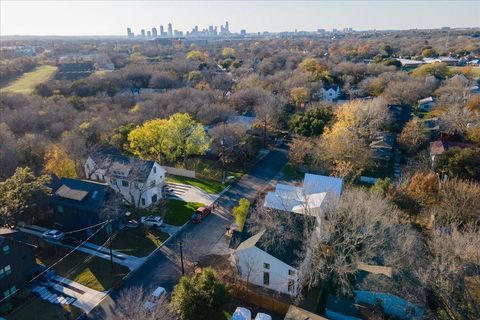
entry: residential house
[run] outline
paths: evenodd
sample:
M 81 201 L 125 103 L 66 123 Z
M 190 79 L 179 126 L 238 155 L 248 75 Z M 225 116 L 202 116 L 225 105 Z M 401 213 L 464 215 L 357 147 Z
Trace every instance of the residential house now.
M 89 156 L 85 164 L 85 173 L 88 179 L 107 183 L 113 189 L 121 194 L 128 203 L 137 207 L 148 207 L 157 202 L 162 198 L 162 190 L 165 183 L 165 178 L 166 170 L 154 161 L 143 160 L 135 157 L 128 157 L 107 152 L 99 152 Z
M 421 120 L 424 124 L 426 129 L 430 134 L 430 138 L 433 139 L 437 139 L 439 136 L 440 132 L 440 128 L 437 117 L 432 117 L 434 118 L 422 119 Z
M 451 148 L 458 148 L 463 149 L 468 148 L 472 149 L 476 148 L 476 145 L 470 143 L 456 142 L 450 141 L 438 140 L 430 143 L 430 155 L 431 161 L 433 166 L 437 157 L 442 154 L 447 150 Z
M 35 259 L 35 251 L 36 247 L 24 241 L 22 234 L 18 231 L 6 228 L 0 228 L 0 300 L 7 298 L 21 288 L 32 279 L 33 273 L 39 269 Z
M 395 142 L 395 137 L 393 134 L 386 132 L 377 132 L 374 137 L 373 141 L 370 144 L 370 148 L 372 151 L 374 159 L 383 162 L 389 162 L 393 155 L 393 150 Z
M 435 106 L 435 102 L 432 96 L 426 98 L 418 100 L 417 102 L 418 106 L 418 110 L 422 112 L 428 112 Z
M 447 56 L 439 56 L 441 57 L 433 58 L 424 58 L 423 60 L 427 63 L 444 63 L 448 65 L 449 66 L 455 66 L 459 64 L 459 59 Z
M 324 101 L 331 102 L 337 101 L 341 94 L 340 86 L 339 85 L 329 86 L 325 85 L 322 89 L 322 98 Z
M 103 212 L 106 202 L 112 198 L 114 191 L 109 188 L 108 184 L 83 180 L 67 178 L 58 179 L 56 177 L 52 179 L 52 186 L 53 194 L 50 200 L 50 204 L 54 211 L 56 223 L 60 225 L 62 230 L 67 231 L 89 228 L 107 219 Z M 90 229 L 86 229 L 86 233 L 89 234 L 95 230 Z
M 424 64 L 426 64 L 426 62 L 419 60 L 405 59 L 399 58 L 401 59 L 396 59 L 400 62 L 402 67 L 406 69 L 411 68 L 415 68 Z
M 243 239 L 235 251 L 236 265 L 241 278 L 247 282 L 273 290 L 280 293 L 296 296 L 299 291 L 299 273 L 308 262 L 309 258 L 309 251 L 302 250 L 311 242 L 319 240 L 327 235 L 321 230 L 325 206 L 331 200 L 339 197 L 342 191 L 343 181 L 337 178 L 310 174 L 305 174 L 303 185 L 299 187 L 282 184 L 277 184 L 275 191 L 267 194 L 264 203 L 264 207 L 276 210 L 279 221 L 285 220 L 285 224 L 283 224 L 284 232 L 289 232 L 288 227 L 296 231 L 291 234 L 298 234 L 298 230 L 304 230 L 307 236 L 303 235 L 300 240 L 294 237 L 277 245 L 271 241 L 276 238 L 272 230 L 263 231 L 253 234 L 244 231 Z

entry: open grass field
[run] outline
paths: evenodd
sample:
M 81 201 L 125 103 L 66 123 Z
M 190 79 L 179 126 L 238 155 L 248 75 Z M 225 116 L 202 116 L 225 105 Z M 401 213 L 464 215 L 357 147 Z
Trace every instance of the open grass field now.
M 32 71 L 25 73 L 5 86 L 5 87 L 0 90 L 4 92 L 9 92 L 29 94 L 32 93 L 36 86 L 51 79 L 56 74 L 58 67 L 49 65 L 44 65 L 38 67 Z
M 99 291 L 104 291 L 111 288 L 115 280 L 124 276 L 129 272 L 128 268 L 114 263 L 114 272 L 111 272 L 110 261 L 98 257 L 94 257 L 90 260 L 85 261 L 89 255 L 78 251 L 73 253 L 59 263 L 53 268 L 57 274 Z M 71 250 L 56 245 L 54 253 L 49 253 L 45 251 L 41 251 L 37 256 L 37 262 L 42 264 L 48 267 L 67 254 Z

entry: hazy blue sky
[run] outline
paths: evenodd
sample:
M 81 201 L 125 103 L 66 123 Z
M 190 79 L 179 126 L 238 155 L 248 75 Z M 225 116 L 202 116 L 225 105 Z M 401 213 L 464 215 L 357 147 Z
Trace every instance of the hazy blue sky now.
M 282 31 L 327 29 L 349 27 L 359 30 L 372 29 L 396 29 L 452 27 L 469 27 L 480 26 L 480 1 L 359 1 L 176 1 L 38 1 L 0 0 L 1 17 L 0 34 L 5 35 L 124 35 L 126 27 L 131 27 L 136 34 L 142 28 L 149 29 L 172 22 L 174 29 L 185 31 L 197 25 L 201 28 L 211 25 L 219 25 L 228 20 L 232 31 L 236 32 L 244 28 L 249 32 L 266 31 Z

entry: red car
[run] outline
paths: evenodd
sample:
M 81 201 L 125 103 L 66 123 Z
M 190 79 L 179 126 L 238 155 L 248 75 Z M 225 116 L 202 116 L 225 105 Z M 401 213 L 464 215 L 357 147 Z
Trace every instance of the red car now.
M 200 207 L 194 212 L 191 218 L 193 223 L 197 223 L 201 222 L 204 218 L 210 214 L 211 210 L 210 208 L 206 207 Z

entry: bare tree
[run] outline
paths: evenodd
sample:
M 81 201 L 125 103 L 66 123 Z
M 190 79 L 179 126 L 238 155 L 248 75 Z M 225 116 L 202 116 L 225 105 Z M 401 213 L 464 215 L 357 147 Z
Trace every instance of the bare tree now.
M 146 290 L 141 287 L 132 287 L 121 292 L 120 291 L 118 302 L 117 302 L 115 311 L 117 319 L 126 320 L 136 320 L 140 319 L 149 320 L 174 320 L 178 318 L 169 304 L 166 294 L 161 295 L 158 299 L 152 298 L 150 290 Z M 146 307 L 145 303 L 152 302 L 152 304 L 147 304 L 152 307 Z

